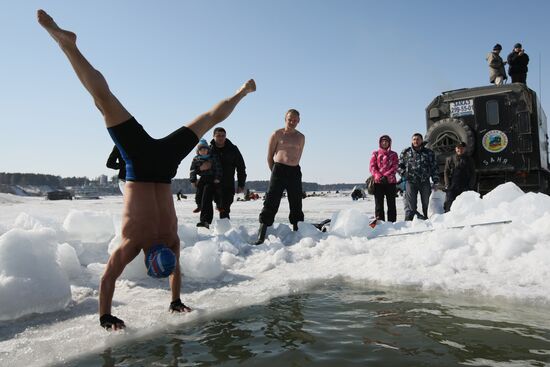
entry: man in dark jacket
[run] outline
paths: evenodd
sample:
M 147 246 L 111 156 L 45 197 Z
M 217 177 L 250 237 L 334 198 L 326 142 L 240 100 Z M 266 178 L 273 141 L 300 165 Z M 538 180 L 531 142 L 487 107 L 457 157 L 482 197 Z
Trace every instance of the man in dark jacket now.
M 402 179 L 406 179 L 406 188 L 404 200 L 405 212 L 405 220 L 411 221 L 417 213 L 417 199 L 418 193 L 420 193 L 423 213 L 424 218 L 427 218 L 427 211 L 432 188 L 436 190 L 436 186 L 439 182 L 438 165 L 433 151 L 425 147 L 421 133 L 415 133 L 412 137 L 412 142 L 411 146 L 403 150 L 400 156 L 398 171 Z M 431 177 L 433 184 L 430 184 Z
M 500 53 L 503 47 L 499 44 L 496 44 L 493 48 L 492 52 L 489 53 L 486 58 L 489 66 L 490 79 L 490 83 L 492 83 L 498 86 L 502 85 L 507 78 L 504 66 L 507 63 L 502 60 Z
M 118 169 L 119 171 L 118 176 L 119 180 L 124 181 L 126 180 L 126 163 L 122 157 L 122 156 L 119 150 L 116 145 L 115 145 L 107 160 L 106 166 L 111 169 Z
M 230 218 L 230 208 L 234 200 L 235 190 L 235 170 L 237 173 L 237 193 L 243 193 L 246 180 L 246 168 L 244 160 L 237 146 L 233 144 L 230 140 L 226 138 L 226 130 L 220 126 L 214 129 L 213 139 L 210 144 L 212 154 L 217 156 L 222 168 L 221 191 L 221 197 L 216 198 L 216 200 L 220 214 L 220 218 Z
M 444 205 L 445 212 L 449 211 L 453 201 L 464 191 L 473 190 L 475 186 L 475 165 L 473 159 L 465 153 L 466 144 L 462 142 L 456 145 L 455 150 L 456 154 L 447 158 L 444 171 L 444 175 L 446 191 L 446 199 Z
M 512 83 L 517 83 L 515 82 L 526 84 L 526 77 L 528 70 L 529 57 L 528 56 L 520 43 L 516 43 L 512 52 L 508 55 L 507 59 L 509 67 L 508 72 L 512 79 Z
M 115 144 L 111 153 L 108 158 L 106 165 L 108 168 L 115 169 L 119 169 L 118 178 L 118 184 L 120 192 L 124 195 L 124 187 L 126 180 L 126 163 L 123 158 L 119 150 Z

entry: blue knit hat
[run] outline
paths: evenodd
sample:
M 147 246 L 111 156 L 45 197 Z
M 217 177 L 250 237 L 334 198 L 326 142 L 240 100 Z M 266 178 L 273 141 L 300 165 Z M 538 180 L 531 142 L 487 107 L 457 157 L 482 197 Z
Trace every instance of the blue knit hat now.
M 201 139 L 197 145 L 197 150 L 202 149 L 200 148 L 205 148 L 210 149 L 210 144 L 205 140 L 207 139 Z
M 147 274 L 152 277 L 157 278 L 164 278 L 169 276 L 174 271 L 176 264 L 176 257 L 173 251 L 168 248 L 165 245 L 159 244 L 154 246 L 148 250 L 145 260 L 145 264 L 147 269 Z
M 200 149 L 205 148 L 209 150 L 210 150 L 210 147 L 208 142 L 203 138 L 202 140 L 201 138 L 197 146 L 197 153 Z

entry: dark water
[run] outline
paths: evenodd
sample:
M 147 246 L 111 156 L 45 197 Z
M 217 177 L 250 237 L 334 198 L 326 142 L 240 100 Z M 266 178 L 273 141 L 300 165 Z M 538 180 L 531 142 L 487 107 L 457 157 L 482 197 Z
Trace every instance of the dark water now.
M 455 366 L 459 365 L 490 366 L 550 366 L 550 329 L 546 321 L 543 326 L 536 326 L 547 317 L 539 310 L 530 312 L 525 306 L 518 305 L 506 308 L 499 306 L 466 305 L 455 302 L 437 301 L 427 295 L 397 293 L 344 285 L 329 285 L 306 293 L 277 298 L 265 305 L 252 306 L 223 315 L 211 320 L 185 326 L 167 333 L 140 340 L 71 362 L 70 366 Z

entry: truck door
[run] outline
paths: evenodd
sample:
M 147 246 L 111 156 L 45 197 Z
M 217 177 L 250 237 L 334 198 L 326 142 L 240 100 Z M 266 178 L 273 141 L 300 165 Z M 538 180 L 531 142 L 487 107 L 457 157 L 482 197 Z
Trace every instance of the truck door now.
M 475 101 L 476 121 L 478 136 L 476 143 L 477 166 L 478 170 L 487 172 L 494 171 L 511 171 L 515 169 L 514 161 L 515 143 L 513 136 L 514 117 L 508 104 L 506 95 L 492 95 L 494 96 L 478 97 Z

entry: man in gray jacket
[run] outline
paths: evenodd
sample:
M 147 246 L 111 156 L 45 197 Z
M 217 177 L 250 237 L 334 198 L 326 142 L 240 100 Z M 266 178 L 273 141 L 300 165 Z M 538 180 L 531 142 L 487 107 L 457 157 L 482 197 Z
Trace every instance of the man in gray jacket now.
M 496 44 L 493 48 L 492 52 L 488 53 L 486 59 L 489 66 L 490 82 L 498 86 L 502 85 L 507 78 L 504 66 L 506 64 L 499 55 L 503 47 L 499 44 Z
M 429 200 L 432 189 L 436 190 L 439 183 L 439 176 L 438 167 L 434 152 L 430 149 L 426 148 L 421 133 L 415 133 L 412 137 L 412 141 L 411 146 L 403 150 L 400 156 L 398 172 L 402 179 L 406 179 L 406 188 L 404 200 L 405 214 L 405 220 L 410 221 L 418 214 L 417 207 L 417 197 L 420 192 L 423 216 L 421 218 L 426 219 L 427 215 Z M 433 183 L 434 184 L 430 184 L 430 177 Z

